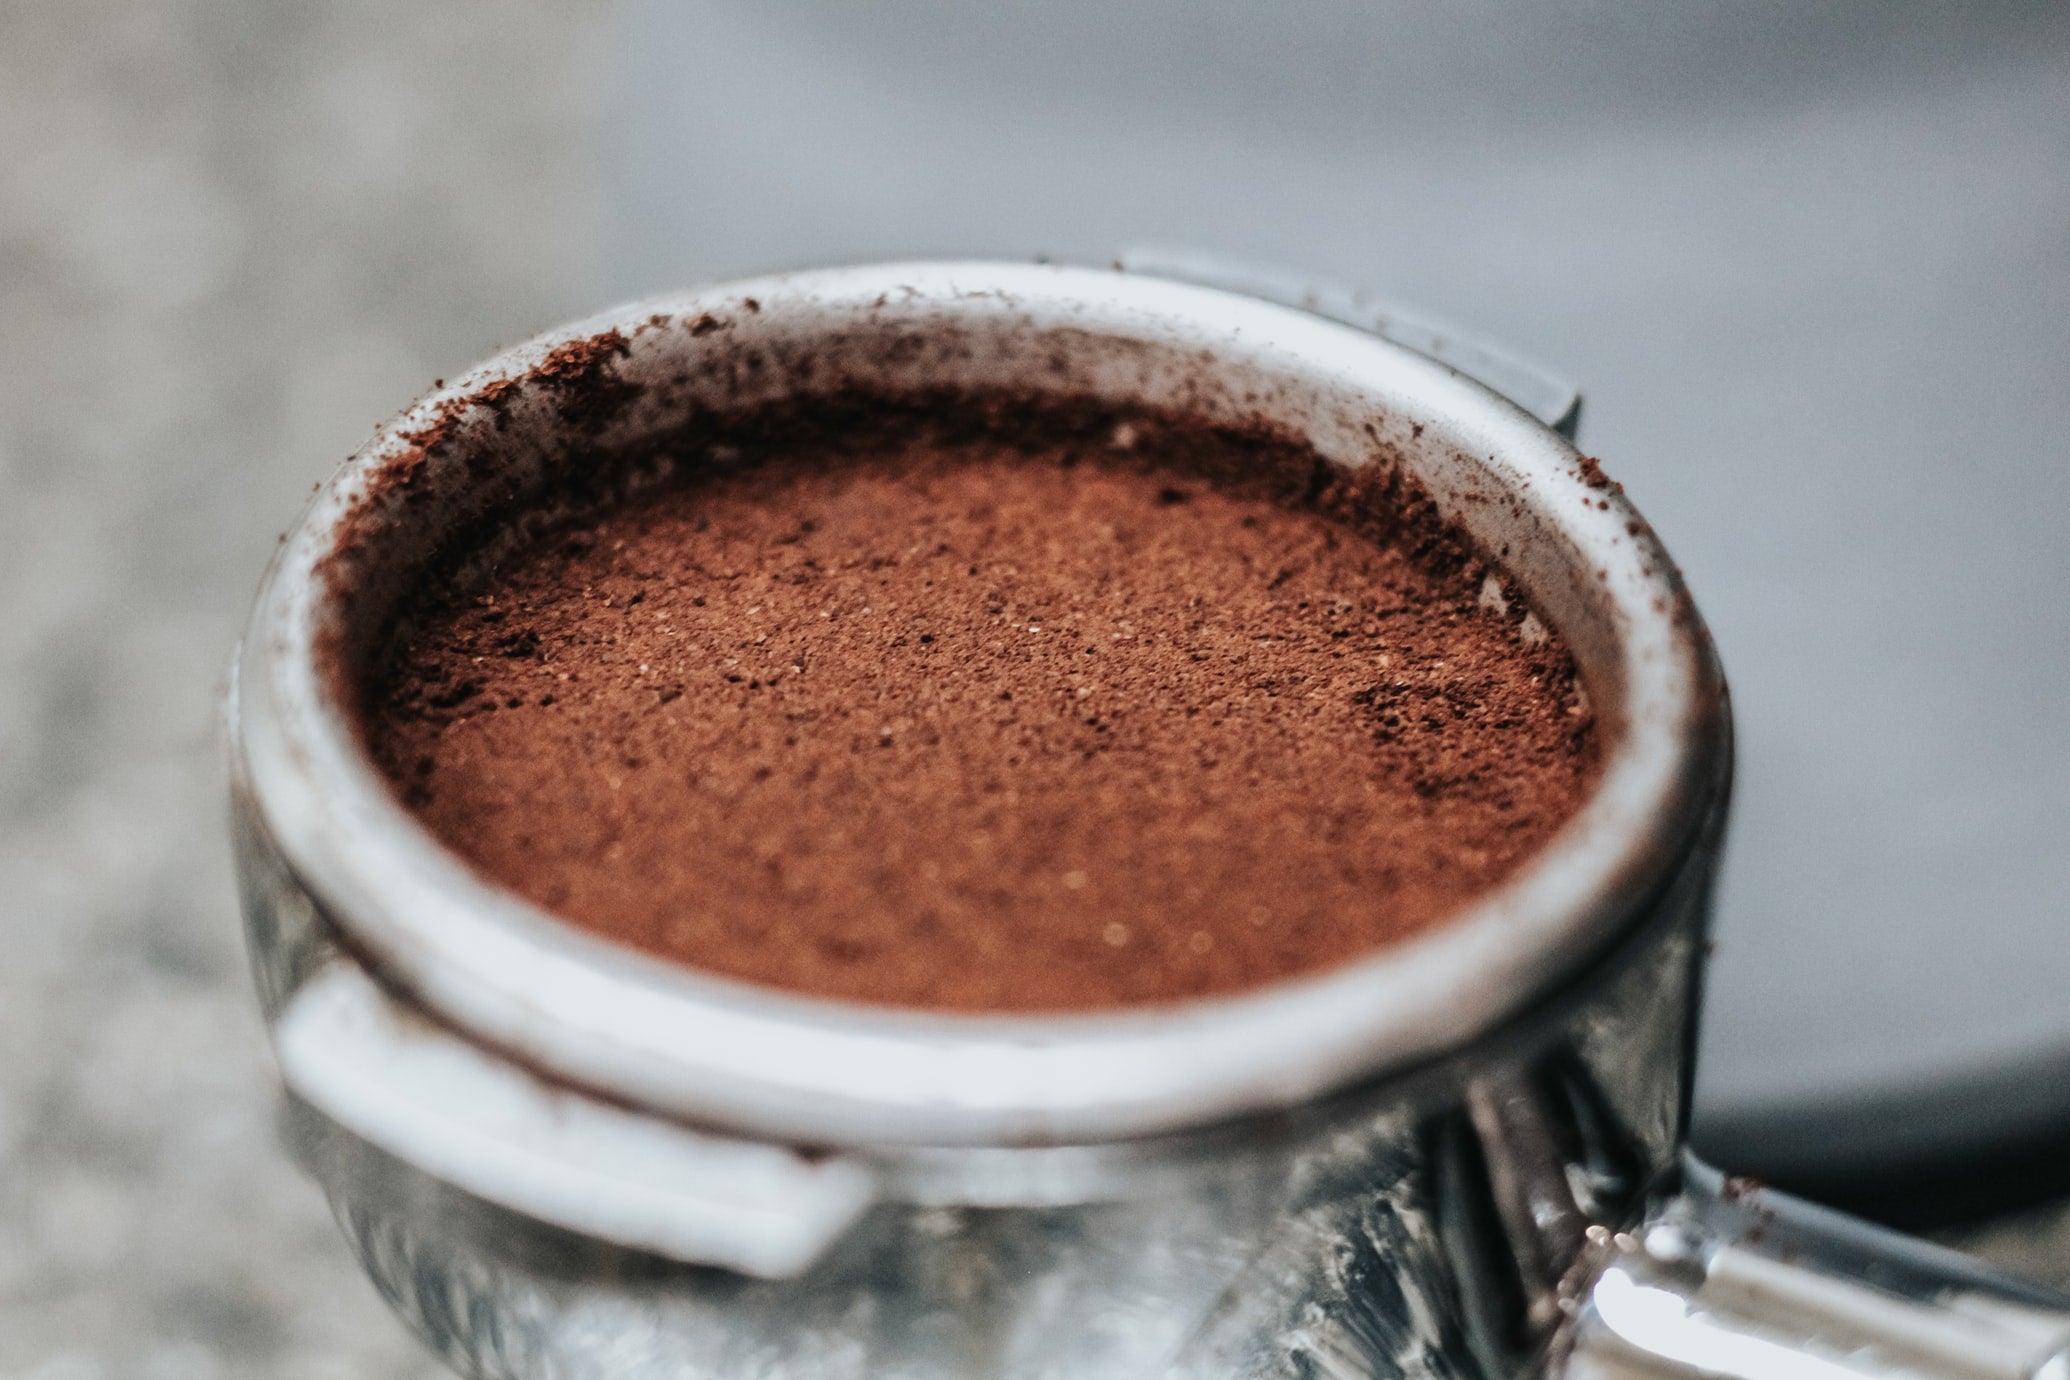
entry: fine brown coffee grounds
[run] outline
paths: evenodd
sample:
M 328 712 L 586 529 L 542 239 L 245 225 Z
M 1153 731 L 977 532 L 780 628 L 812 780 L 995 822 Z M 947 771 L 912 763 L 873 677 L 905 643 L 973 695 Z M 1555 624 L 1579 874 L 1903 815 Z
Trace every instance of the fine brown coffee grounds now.
M 682 442 L 673 477 L 596 505 L 469 576 L 459 558 L 400 619 L 364 690 L 372 754 L 423 823 L 486 876 L 598 935 L 716 974 L 824 997 L 953 1011 L 1085 1011 L 1231 993 L 1335 966 L 1441 924 L 1539 849 L 1582 802 L 1596 771 L 1590 719 L 1567 651 L 1400 482 L 1343 478 L 1302 446 L 1146 416 L 1060 427 L 989 425 L 749 426 L 733 444 Z

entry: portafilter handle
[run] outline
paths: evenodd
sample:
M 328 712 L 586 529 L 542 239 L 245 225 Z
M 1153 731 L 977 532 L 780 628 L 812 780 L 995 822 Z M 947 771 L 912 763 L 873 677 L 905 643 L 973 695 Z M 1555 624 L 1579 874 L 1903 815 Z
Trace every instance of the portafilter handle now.
M 1969 1258 L 1717 1171 L 1686 1155 L 1676 1185 L 1656 1197 L 1638 1226 L 1622 1232 L 1596 1226 L 1570 1277 L 1546 1374 L 1566 1380 L 2070 1380 L 2070 1299 L 1989 1270 Z

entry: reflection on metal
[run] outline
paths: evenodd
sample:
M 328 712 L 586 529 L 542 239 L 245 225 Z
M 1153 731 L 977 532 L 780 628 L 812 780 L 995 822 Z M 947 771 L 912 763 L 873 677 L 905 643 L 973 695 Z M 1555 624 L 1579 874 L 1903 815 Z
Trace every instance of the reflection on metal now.
M 1605 1326 L 1633 1350 L 1676 1366 L 1678 1373 L 1726 1375 L 1735 1377 L 1792 1376 L 1807 1380 L 1848 1380 L 1861 1374 L 1855 1367 L 1805 1355 L 1770 1339 L 1739 1334 L 1701 1315 L 1692 1316 L 1687 1302 L 1672 1290 L 1638 1284 L 1623 1267 L 1612 1267 L 1598 1283 L 1591 1298 Z M 1591 1368 L 1580 1362 L 1569 1366 L 1569 1375 L 1585 1376 Z
M 488 1201 L 523 1210 L 545 1222 L 673 1259 L 723 1266 L 754 1276 L 782 1277 L 806 1267 L 849 1227 L 874 1194 L 867 1172 L 839 1156 L 808 1159 L 791 1148 L 718 1136 L 575 1094 L 455 1036 L 391 998 L 355 964 L 333 963 L 298 990 L 274 1026 L 274 1042 L 288 1092 L 421 1169 Z
M 1597 1235 L 1593 1273 L 1571 1303 L 1572 1319 L 1558 1343 L 1556 1374 L 1566 1380 L 2052 1380 L 2070 1376 L 2070 1301 L 1983 1271 L 1971 1261 L 1690 1164 L 1682 1191 L 1664 1197 L 1632 1231 Z
M 1496 1380 L 1534 1365 L 1559 1314 L 1560 1271 L 1587 1254 L 1589 1224 L 1635 1214 L 1643 1185 L 1672 1169 L 1671 1139 L 1632 1128 L 1617 1107 L 1647 1106 L 1673 1128 L 1710 845 L 1695 850 L 1624 945 L 1557 1001 L 1456 1060 L 1291 1113 L 1138 1143 L 907 1149 L 839 1157 L 875 1185 L 876 1201 L 812 1255 L 773 1277 L 668 1260 L 669 1241 L 634 1250 L 616 1233 L 551 1210 L 558 1165 L 544 1166 L 540 1200 L 526 1208 L 524 1176 L 469 1193 L 470 1170 L 426 1173 L 427 1158 L 336 1096 L 347 1080 L 309 1076 L 314 1003 L 371 988 L 237 796 L 249 944 L 292 1070 L 291 1142 L 328 1193 L 362 1263 L 390 1304 L 460 1373 L 489 1380 L 865 1380 L 870 1377 L 1233 1380 L 1288 1376 Z M 441 1058 L 441 1077 L 501 1086 L 528 1077 L 475 1047 L 463 1062 Z M 588 1135 L 608 1135 L 625 1113 L 563 1088 L 551 1094 Z M 707 1157 L 701 1197 L 720 1200 L 754 1186 Z M 449 1080 L 442 1095 L 457 1116 L 475 1095 Z

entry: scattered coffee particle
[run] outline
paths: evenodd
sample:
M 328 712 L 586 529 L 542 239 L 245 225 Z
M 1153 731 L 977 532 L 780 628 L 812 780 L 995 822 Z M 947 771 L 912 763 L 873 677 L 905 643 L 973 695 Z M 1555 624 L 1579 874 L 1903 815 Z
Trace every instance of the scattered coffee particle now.
M 1580 478 L 1587 487 L 1619 494 L 1623 493 L 1623 486 L 1603 472 L 1598 457 L 1584 455 L 1579 457 Z M 1610 506 L 1606 501 L 1599 505 L 1606 510 Z
M 427 827 L 487 876 L 598 935 L 713 973 L 833 999 L 957 1011 L 1089 1011 L 1231 993 L 1336 966 L 1441 924 L 1540 848 L 1581 803 L 1596 773 L 1592 725 L 1569 655 L 1515 595 L 1484 599 L 1490 568 L 1381 464 L 1348 479 L 1293 440 L 1252 437 L 1144 413 L 1053 421 L 983 409 L 975 425 L 930 425 L 924 415 L 744 426 L 722 444 L 680 441 L 675 479 L 612 498 L 474 576 L 422 581 L 364 686 L 371 752 Z M 612 356 L 603 340 L 580 368 Z

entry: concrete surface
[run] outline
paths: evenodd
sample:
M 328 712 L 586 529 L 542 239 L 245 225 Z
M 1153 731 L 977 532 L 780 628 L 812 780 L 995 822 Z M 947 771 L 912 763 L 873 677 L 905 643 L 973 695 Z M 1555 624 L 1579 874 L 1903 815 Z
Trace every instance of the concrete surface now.
M 595 3 L 261 5 L 211 1 L 11 0 L 0 6 L 0 1376 L 12 1380 L 400 1380 L 436 1374 L 360 1277 L 318 1194 L 277 1151 L 270 1066 L 243 967 L 224 839 L 212 716 L 218 678 L 271 545 L 316 480 L 429 380 L 576 311 L 585 255 L 584 166 Z

